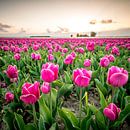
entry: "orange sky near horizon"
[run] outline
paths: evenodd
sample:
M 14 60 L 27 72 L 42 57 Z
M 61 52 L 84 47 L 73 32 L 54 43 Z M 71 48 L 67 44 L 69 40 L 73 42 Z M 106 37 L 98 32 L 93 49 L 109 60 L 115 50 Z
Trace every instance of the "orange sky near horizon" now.
M 129 18 L 130 10 L 130 0 L 1 0 L 0 3 L 0 34 L 14 33 L 19 31 L 23 30 L 27 33 L 43 33 L 47 31 L 48 30 L 54 32 L 59 30 L 59 27 L 64 28 L 62 29 L 66 28 L 71 32 L 78 32 L 99 31 L 114 30 L 122 28 L 130 28 L 130 16 Z M 89 24 L 93 20 L 97 21 L 93 24 Z M 102 20 L 106 20 L 107 23 L 103 23 Z M 5 25 L 9 25 L 10 27 L 9 28 L 4 26 Z M 111 20 L 111 22 L 107 22 L 109 20 Z

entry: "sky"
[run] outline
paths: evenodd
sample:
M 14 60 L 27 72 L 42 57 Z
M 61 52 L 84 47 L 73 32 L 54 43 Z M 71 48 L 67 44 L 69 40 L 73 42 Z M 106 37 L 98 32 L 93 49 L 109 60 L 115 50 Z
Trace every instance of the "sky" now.
M 86 32 L 93 31 L 97 32 L 102 31 L 117 30 L 119 29 L 130 28 L 130 0 L 0 0 L 0 34 L 10 34 L 17 33 L 36 34 L 50 32 Z

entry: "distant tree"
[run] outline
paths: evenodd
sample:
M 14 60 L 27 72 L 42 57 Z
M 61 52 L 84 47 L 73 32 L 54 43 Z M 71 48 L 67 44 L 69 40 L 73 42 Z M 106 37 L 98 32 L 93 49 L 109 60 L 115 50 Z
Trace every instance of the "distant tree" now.
M 72 33 L 71 36 L 72 37 L 73 37 Z
M 93 37 L 95 37 L 97 33 L 95 32 L 91 32 L 90 36 Z
M 80 36 L 78 32 L 77 35 L 78 38 Z

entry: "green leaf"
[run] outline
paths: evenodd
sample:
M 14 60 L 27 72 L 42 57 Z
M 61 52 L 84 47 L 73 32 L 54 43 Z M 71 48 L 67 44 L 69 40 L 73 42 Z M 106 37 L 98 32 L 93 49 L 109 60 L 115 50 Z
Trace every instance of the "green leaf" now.
M 103 113 L 99 110 L 93 105 L 89 104 L 89 107 L 90 109 L 94 114 L 96 118 L 96 121 L 100 129 L 105 129 L 106 125 L 105 127 L 105 121 Z
M 44 100 L 45 100 L 43 95 L 42 95 L 39 101 L 40 117 L 41 115 L 43 117 L 45 122 L 49 124 L 51 124 L 52 120 L 51 114 L 49 109 Z
M 96 87 L 99 88 L 101 92 L 105 95 L 107 95 L 107 90 L 98 79 L 95 79 Z
M 65 75 L 64 74 L 65 78 L 65 83 L 71 84 L 72 82 L 72 81 L 71 77 L 67 71 L 64 71 Z
M 53 123 L 55 124 L 52 124 L 51 128 L 48 130 L 58 130 L 57 126 L 58 128 L 57 123 Z
M 84 118 L 81 123 L 81 130 L 89 130 L 90 128 L 91 123 L 92 119 L 92 117 L 90 116 L 88 116 Z
M 78 120 L 75 116 L 73 112 L 72 113 L 69 109 L 65 108 L 62 108 L 62 111 L 67 115 L 74 127 L 78 127 L 79 125 L 77 124 L 79 124 Z
M 126 96 L 125 99 L 125 104 L 126 104 L 130 103 L 130 96 Z
M 57 87 L 62 87 L 63 86 L 63 82 L 59 81 L 61 80 L 57 80 L 53 82 L 52 83 L 52 87 L 59 86 Z
M 130 115 L 130 104 L 127 104 L 125 108 L 122 110 L 118 119 L 114 124 L 112 127 L 116 127 L 122 124 L 127 117 L 128 116 Z
M 39 126 L 39 130 L 46 130 L 45 127 L 44 118 L 41 116 L 40 115 L 38 126 Z
M 15 118 L 19 128 L 19 130 L 23 130 L 23 129 L 25 125 L 23 119 L 23 118 L 20 114 L 14 113 L 15 114 Z
M 25 126 L 23 130 L 36 130 L 38 129 L 34 126 L 35 125 L 30 123 L 26 125 Z
M 13 113 L 12 113 L 8 111 L 8 113 L 7 111 L 3 118 L 3 120 L 7 125 L 7 130 L 14 130 L 14 125 L 13 121 L 14 123 L 14 118 L 15 118 Z
M 74 124 L 73 123 L 73 122 L 69 116 L 68 118 L 69 114 L 69 113 L 64 112 L 63 110 L 59 109 L 58 111 L 60 116 L 64 121 L 66 128 L 66 129 L 71 130 L 80 130 L 77 126 L 76 128 Z
M 100 97 L 100 104 L 103 109 L 107 106 L 107 103 L 103 94 L 100 90 L 99 88 L 98 90 Z
M 67 92 L 72 90 L 73 86 L 73 84 L 65 84 L 58 90 L 58 94 L 57 97 L 59 98 L 65 95 Z

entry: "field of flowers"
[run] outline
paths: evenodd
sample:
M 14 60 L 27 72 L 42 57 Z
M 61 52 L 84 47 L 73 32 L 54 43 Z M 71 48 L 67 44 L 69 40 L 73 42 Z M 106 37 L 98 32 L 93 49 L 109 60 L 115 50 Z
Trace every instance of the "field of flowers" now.
M 0 41 L 0 110 L 0 129 L 5 130 L 82 130 L 112 130 L 116 129 L 120 130 L 130 126 L 130 53 L 130 38 L 89 38 L 91 39 L 80 38 L 50 39 L 52 38 L 44 39 L 33 39 L 28 38 L 10 39 L 1 38 Z

